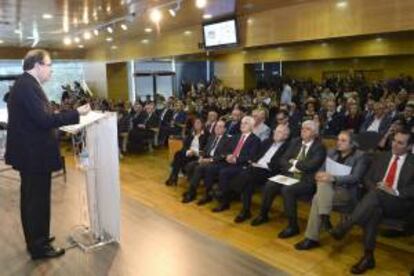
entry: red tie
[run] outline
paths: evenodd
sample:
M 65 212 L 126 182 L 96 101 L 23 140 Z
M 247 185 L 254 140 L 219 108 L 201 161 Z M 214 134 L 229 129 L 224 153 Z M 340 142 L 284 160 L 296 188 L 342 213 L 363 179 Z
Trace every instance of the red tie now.
M 396 156 L 390 167 L 387 175 L 385 179 L 386 186 L 390 188 L 394 187 L 393 186 L 396 175 L 397 170 L 397 166 L 399 157 L 397 156 Z
M 242 135 L 235 149 L 234 150 L 232 155 L 238 157 L 243 146 L 245 138 L 245 135 Z

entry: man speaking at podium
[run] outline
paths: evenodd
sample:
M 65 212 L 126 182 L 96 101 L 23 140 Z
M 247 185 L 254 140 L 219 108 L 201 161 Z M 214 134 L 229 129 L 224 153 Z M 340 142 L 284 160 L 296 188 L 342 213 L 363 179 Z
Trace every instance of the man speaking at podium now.
M 23 68 L 24 72 L 15 82 L 11 90 L 8 102 L 8 112 L 9 118 L 6 150 L 5 157 L 6 163 L 10 165 L 20 173 L 21 183 L 21 217 L 27 248 L 33 260 L 38 259 L 59 257 L 65 253 L 64 249 L 55 248 L 50 245 L 54 238 L 50 236 L 50 219 L 51 175 L 53 171 L 59 171 L 62 167 L 58 141 L 56 135 L 56 129 L 64 125 L 75 124 L 79 122 L 79 116 L 87 114 L 90 110 L 89 105 L 82 106 L 77 109 L 59 113 L 53 113 L 47 97 L 42 88 L 42 84 L 49 80 L 52 72 L 51 68 L 52 64 L 49 53 L 44 50 L 37 49 L 27 52 L 23 62 Z

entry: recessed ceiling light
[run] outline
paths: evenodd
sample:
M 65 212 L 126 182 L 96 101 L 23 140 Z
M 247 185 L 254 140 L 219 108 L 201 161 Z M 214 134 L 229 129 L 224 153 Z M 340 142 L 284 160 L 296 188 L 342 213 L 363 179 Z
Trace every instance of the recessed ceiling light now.
M 200 9 L 205 8 L 207 4 L 207 0 L 196 0 L 196 7 Z
M 113 38 L 111 37 L 107 37 L 106 40 L 108 42 L 112 42 L 113 40 Z
M 192 32 L 188 30 L 183 33 L 186 35 L 191 35 L 192 33 Z
M 114 45 L 110 47 L 112 48 L 110 49 L 115 50 L 119 48 L 115 45 Z
M 170 14 L 172 17 L 176 17 L 176 11 L 174 9 L 170 9 L 168 10 Z
M 113 31 L 112 27 L 108 26 L 107 29 L 108 33 L 113 33 Z
M 75 43 L 79 43 L 80 42 L 80 38 L 79 37 L 75 37 L 74 40 Z
M 84 48 L 84 45 L 80 44 L 82 45 L 78 45 L 78 48 L 82 48 L 80 49 Z
M 348 4 L 347 1 L 339 1 L 341 2 L 337 2 L 336 6 L 339 8 L 343 8 L 347 7 Z
M 17 29 L 15 29 L 14 32 L 16 34 L 21 34 L 22 33 L 21 30 Z
M 144 39 L 140 41 L 144 44 L 148 44 L 149 42 L 149 40 L 148 39 Z
M 377 37 L 376 40 L 378 42 L 382 42 L 383 40 L 383 38 L 381 37 Z
M 65 37 L 63 40 L 64 45 L 70 45 L 72 42 L 71 38 L 69 37 Z
M 121 24 L 121 28 L 125 31 L 129 29 L 128 28 L 126 24 Z
M 147 33 L 151 33 L 152 32 L 152 28 L 145 28 L 145 32 Z
M 150 17 L 151 21 L 153 21 L 155 23 L 159 23 L 161 21 L 162 17 L 162 13 L 157 9 L 152 9 L 150 13 Z
M 211 19 L 213 16 L 210 14 L 204 14 L 203 17 L 205 19 Z
M 99 34 L 99 32 L 96 28 L 93 32 L 95 36 L 98 36 Z
M 0 40 L 0 44 L 3 44 L 5 42 L 2 40 Z
M 325 42 L 324 42 L 320 44 L 322 45 L 320 46 L 325 47 L 329 45 Z
M 91 33 L 89 31 L 85 31 L 87 32 L 84 32 L 83 37 L 86 41 L 87 40 L 91 39 Z
M 42 17 L 44 19 L 52 19 L 53 17 L 53 15 L 49 14 L 43 14 Z

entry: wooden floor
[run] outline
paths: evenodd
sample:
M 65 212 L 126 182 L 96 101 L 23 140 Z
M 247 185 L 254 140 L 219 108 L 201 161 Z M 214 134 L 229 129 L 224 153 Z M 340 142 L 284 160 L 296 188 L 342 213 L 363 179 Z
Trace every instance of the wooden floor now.
M 0 214 L 3 223 L 0 229 L 0 253 L 1 275 L 192 275 L 278 275 L 284 272 L 294 275 L 347 275 L 351 265 L 357 261 L 361 254 L 360 231 L 356 230 L 343 242 L 334 242 L 327 236 L 321 236 L 324 246 L 310 252 L 299 252 L 293 249 L 293 244 L 300 240 L 302 236 L 286 240 L 277 239 L 276 235 L 285 225 L 286 221 L 280 213 L 281 202 L 279 198 L 271 212 L 271 223 L 258 227 L 251 227 L 248 222 L 238 226 L 232 221 L 240 209 L 240 203 L 233 204 L 231 210 L 219 214 L 211 213 L 212 204 L 202 207 L 193 204 L 185 205 L 180 202 L 186 183 L 183 178 L 177 187 L 168 187 L 163 184 L 168 174 L 168 152 L 160 149 L 151 154 L 144 154 L 125 157 L 121 162 L 122 204 L 121 247 L 112 246 L 96 252 L 85 254 L 76 249 L 69 250 L 66 256 L 61 259 L 45 262 L 30 262 L 25 252 L 18 211 L 18 182 L 0 178 Z M 58 244 L 65 244 L 65 237 L 82 218 L 83 214 L 79 207 L 80 198 L 78 188 L 84 180 L 75 168 L 69 154 L 68 159 L 68 183 L 64 184 L 62 179 L 57 179 L 54 184 L 52 228 L 58 239 Z M 407 275 L 414 267 L 414 242 L 413 238 L 395 239 L 381 239 L 376 252 L 377 268 L 367 275 Z M 309 206 L 300 204 L 301 228 L 305 226 Z M 253 211 L 257 212 L 260 197 L 254 199 Z

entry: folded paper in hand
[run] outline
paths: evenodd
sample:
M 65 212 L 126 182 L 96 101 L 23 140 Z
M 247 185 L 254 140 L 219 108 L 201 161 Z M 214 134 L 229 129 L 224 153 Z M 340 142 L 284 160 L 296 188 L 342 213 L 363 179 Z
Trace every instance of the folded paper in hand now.
M 294 178 L 289 177 L 282 175 L 277 175 L 268 179 L 270 180 L 270 181 L 278 183 L 283 185 L 287 185 L 288 186 L 293 185 L 299 182 L 300 181 Z
M 335 161 L 330 158 L 327 158 L 326 161 L 326 172 L 327 172 L 332 175 L 337 176 L 342 176 L 351 174 L 352 167 L 341 164 Z

